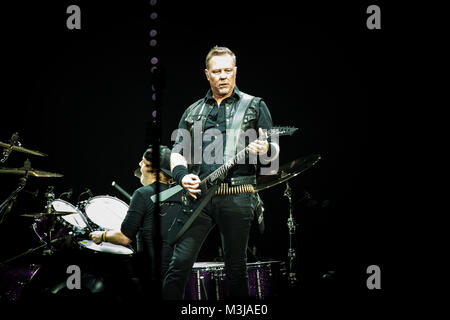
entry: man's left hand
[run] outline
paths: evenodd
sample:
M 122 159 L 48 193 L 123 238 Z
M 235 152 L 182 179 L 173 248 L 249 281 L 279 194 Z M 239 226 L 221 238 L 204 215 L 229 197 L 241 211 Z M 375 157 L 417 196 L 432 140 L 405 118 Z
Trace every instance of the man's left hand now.
M 265 155 L 269 150 L 269 143 L 266 141 L 268 140 L 254 140 L 256 141 L 250 143 L 247 148 L 250 153 L 253 154 Z M 259 128 L 259 135 L 260 137 L 264 135 L 262 128 Z

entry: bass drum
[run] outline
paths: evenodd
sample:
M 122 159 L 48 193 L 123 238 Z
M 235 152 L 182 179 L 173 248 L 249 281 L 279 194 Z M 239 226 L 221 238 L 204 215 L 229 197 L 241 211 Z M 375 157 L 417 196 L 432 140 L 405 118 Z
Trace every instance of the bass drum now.
M 89 199 L 85 206 L 85 212 L 89 219 L 103 230 L 120 230 L 123 221 L 127 213 L 129 206 L 124 202 L 118 198 L 106 195 L 98 196 Z

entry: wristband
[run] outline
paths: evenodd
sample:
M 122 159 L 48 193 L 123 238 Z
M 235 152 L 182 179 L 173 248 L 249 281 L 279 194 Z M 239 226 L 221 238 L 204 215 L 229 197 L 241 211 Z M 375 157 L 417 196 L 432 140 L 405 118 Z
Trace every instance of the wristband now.
M 102 242 L 106 242 L 106 235 L 107 231 L 104 231 L 102 235 Z
M 259 158 L 262 164 L 267 164 L 272 161 L 276 159 L 278 157 L 280 152 L 280 148 L 278 144 L 276 143 L 271 142 L 269 145 L 269 150 L 271 153 L 269 157 L 267 153 Z M 271 145 L 272 147 L 272 148 L 270 147 Z
M 189 174 L 188 169 L 183 165 L 177 165 L 177 166 L 173 168 L 172 173 L 174 179 L 181 187 L 182 183 L 182 179 L 188 174 Z

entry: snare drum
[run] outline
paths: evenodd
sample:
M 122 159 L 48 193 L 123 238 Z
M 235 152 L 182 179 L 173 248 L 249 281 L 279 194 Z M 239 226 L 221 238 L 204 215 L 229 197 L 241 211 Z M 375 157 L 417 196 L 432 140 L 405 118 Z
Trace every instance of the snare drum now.
M 81 215 L 82 215 L 81 211 L 76 207 L 68 202 L 61 199 L 56 199 L 50 203 L 55 211 L 75 212 L 74 214 L 56 217 L 55 222 L 54 229 L 52 235 L 52 239 L 53 239 L 69 235 L 70 234 L 81 234 L 87 226 Z M 51 227 L 49 219 L 47 217 L 43 217 L 36 220 L 32 227 L 36 234 L 40 240 L 46 241 L 48 233 Z
M 278 286 L 280 271 L 280 261 L 267 261 L 265 262 L 256 262 L 247 264 L 249 287 L 250 296 L 261 300 L 269 297 L 278 295 Z
M 185 300 L 224 300 L 225 280 L 224 263 L 220 262 L 195 262 L 192 270 L 191 275 L 188 281 L 185 292 Z
M 89 219 L 94 223 L 101 228 L 105 230 L 115 230 L 119 231 L 122 223 L 125 217 L 129 207 L 126 203 L 119 199 L 111 196 L 104 195 L 102 196 L 97 196 L 89 199 L 85 206 L 85 212 Z

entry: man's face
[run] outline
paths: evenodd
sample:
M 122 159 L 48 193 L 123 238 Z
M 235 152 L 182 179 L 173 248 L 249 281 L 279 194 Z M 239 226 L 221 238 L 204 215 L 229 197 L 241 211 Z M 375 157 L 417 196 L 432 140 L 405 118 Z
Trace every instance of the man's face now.
M 143 157 L 139 164 L 140 168 L 141 175 L 140 180 L 142 185 L 146 186 L 152 184 L 155 180 L 156 182 L 156 175 L 153 171 L 151 166 L 151 162 L 147 160 Z
M 207 78 L 209 82 L 214 96 L 221 97 L 231 95 L 232 92 L 235 86 L 236 78 L 237 68 L 234 64 L 233 59 L 230 55 L 226 54 L 225 55 L 215 56 L 212 57 L 209 62 L 209 68 L 204 70 Z

